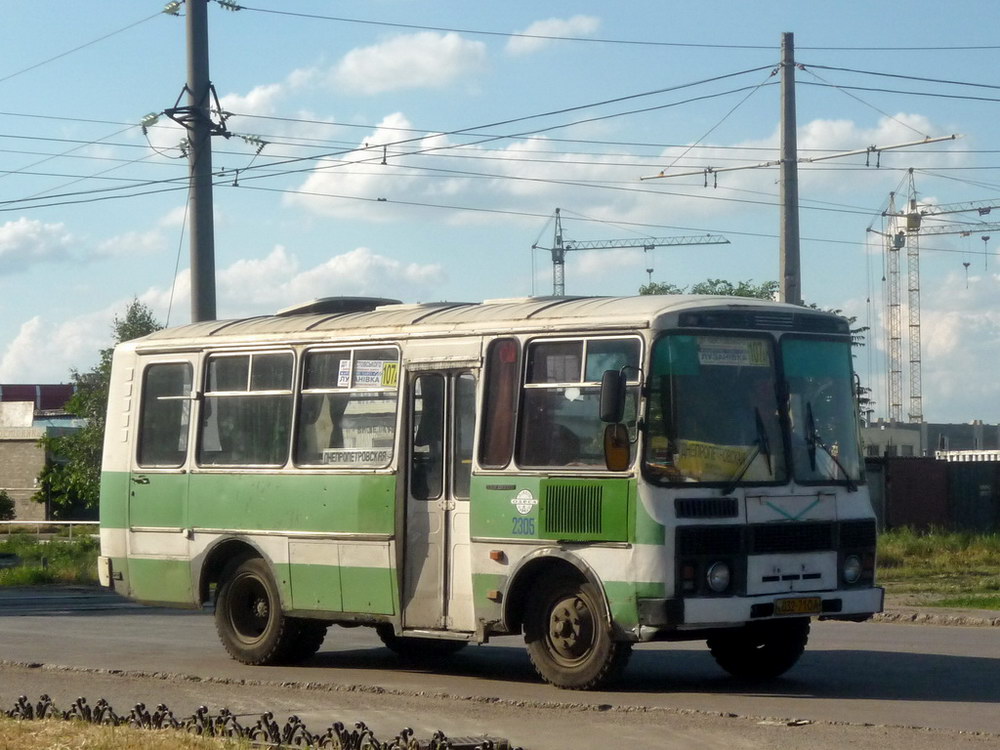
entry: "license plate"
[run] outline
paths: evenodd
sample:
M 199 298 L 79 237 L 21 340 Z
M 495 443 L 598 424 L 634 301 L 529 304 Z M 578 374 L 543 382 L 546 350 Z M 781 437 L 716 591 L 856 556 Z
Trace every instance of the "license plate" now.
M 818 597 L 801 597 L 797 598 L 787 598 L 774 601 L 774 615 L 806 615 L 819 614 L 822 608 L 821 599 Z

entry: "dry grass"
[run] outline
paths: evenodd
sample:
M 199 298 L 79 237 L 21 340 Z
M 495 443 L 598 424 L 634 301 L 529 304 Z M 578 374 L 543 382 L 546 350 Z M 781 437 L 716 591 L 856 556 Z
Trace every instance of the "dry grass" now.
M 156 731 L 88 724 L 77 721 L 50 720 L 32 721 L 21 721 L 0 716 L 0 750 L 224 750 L 247 750 L 251 747 L 249 742 L 206 738 L 171 730 L 160 730 Z

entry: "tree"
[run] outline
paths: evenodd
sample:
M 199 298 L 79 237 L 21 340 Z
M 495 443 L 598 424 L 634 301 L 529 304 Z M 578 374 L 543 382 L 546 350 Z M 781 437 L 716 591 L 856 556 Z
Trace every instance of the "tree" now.
M 101 460 L 114 345 L 100 351 L 98 365 L 84 374 L 74 369 L 71 374 L 76 390 L 66 405 L 66 411 L 87 421 L 84 427 L 71 433 L 60 435 L 47 435 L 40 440 L 49 458 L 38 479 L 38 490 L 32 499 L 38 502 L 49 502 L 53 518 L 68 518 L 83 515 L 94 515 L 99 499 Z M 163 328 L 145 304 L 134 298 L 126 309 L 123 317 L 115 316 L 112 328 L 114 344 L 137 338 Z
M 735 284 L 727 280 L 711 278 L 694 284 L 689 288 L 667 283 L 654 282 L 641 286 L 639 290 L 640 295 L 661 294 L 701 294 L 735 296 L 763 299 L 774 299 L 779 287 L 778 281 L 767 281 L 757 284 L 750 280 L 740 281 Z
M 6 490 L 0 490 L 0 520 L 14 520 L 16 514 L 15 511 L 15 503 Z

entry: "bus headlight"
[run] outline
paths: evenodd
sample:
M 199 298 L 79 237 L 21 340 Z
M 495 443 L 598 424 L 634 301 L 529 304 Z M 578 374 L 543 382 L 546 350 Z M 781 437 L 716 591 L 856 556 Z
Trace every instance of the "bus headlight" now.
M 709 587 L 713 592 L 720 593 L 726 591 L 729 587 L 731 579 L 731 574 L 729 565 L 725 562 L 721 561 L 717 561 L 710 566 L 706 575 L 706 580 Z
M 849 555 L 844 558 L 842 569 L 842 577 L 844 582 L 848 584 L 855 584 L 860 580 L 862 572 L 862 563 L 860 559 L 857 555 Z

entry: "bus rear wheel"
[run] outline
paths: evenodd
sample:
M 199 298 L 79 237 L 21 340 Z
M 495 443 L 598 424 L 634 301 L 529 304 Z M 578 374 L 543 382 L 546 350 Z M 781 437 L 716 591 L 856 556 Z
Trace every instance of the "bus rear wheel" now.
M 228 653 L 237 661 L 251 665 L 268 665 L 300 661 L 314 654 L 318 649 L 326 633 L 326 626 L 324 622 L 302 621 L 282 614 L 278 589 L 265 561 L 255 557 L 231 562 L 224 571 L 216 594 L 215 621 L 218 634 Z
M 524 621 L 525 640 L 530 658 L 537 673 L 546 681 L 558 687 L 570 689 L 594 689 L 616 678 L 624 670 L 631 652 L 631 643 L 613 641 L 610 625 L 606 618 L 599 593 L 593 584 L 571 577 L 560 576 L 544 584 L 539 593 L 529 600 Z
M 764 680 L 776 678 L 794 666 L 804 652 L 808 639 L 810 622 L 808 618 L 754 623 L 728 633 L 709 638 L 707 642 L 713 657 L 721 667 L 735 677 L 752 680 Z

